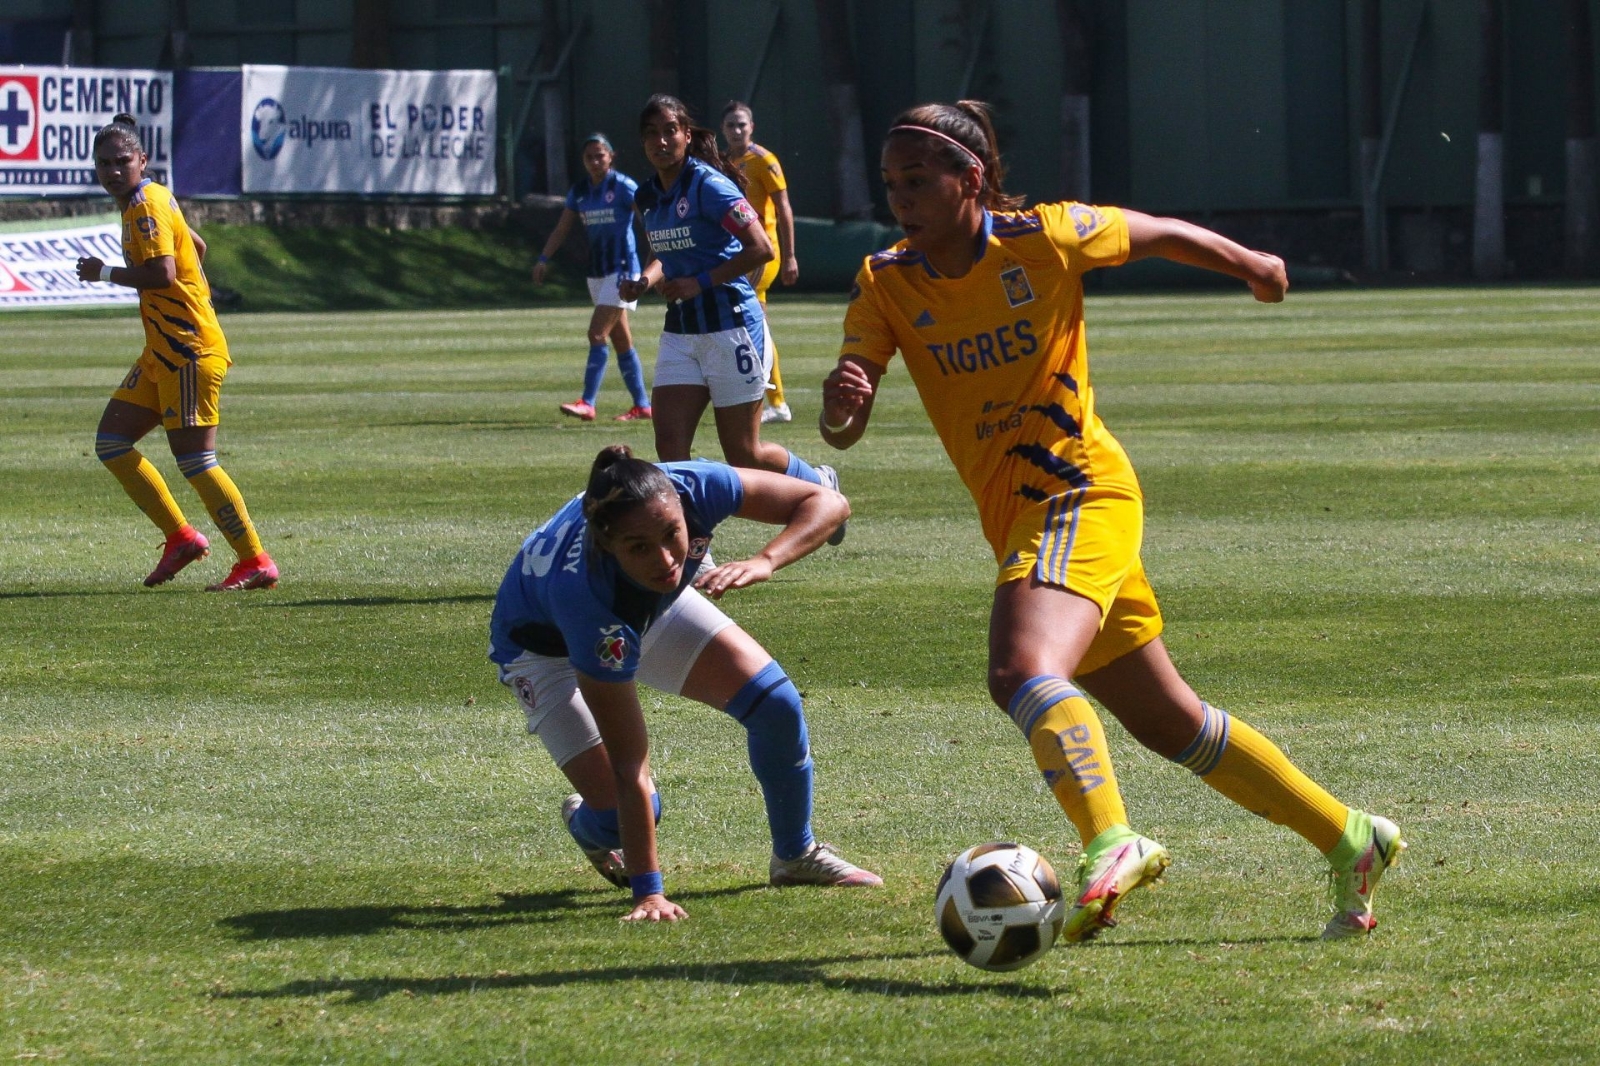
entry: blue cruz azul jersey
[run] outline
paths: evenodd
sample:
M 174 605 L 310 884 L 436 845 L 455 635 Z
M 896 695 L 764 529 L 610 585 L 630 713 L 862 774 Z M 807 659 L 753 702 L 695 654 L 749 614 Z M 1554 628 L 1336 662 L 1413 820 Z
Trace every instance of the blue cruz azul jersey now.
M 742 506 L 743 486 L 735 469 L 720 463 L 692 461 L 658 464 L 672 482 L 682 503 L 690 544 L 678 590 L 664 595 L 639 586 L 624 574 L 613 557 L 591 547 L 580 494 L 529 535 L 501 581 L 491 617 L 489 659 L 504 667 L 524 652 L 567 658 L 578 672 L 604 681 L 628 681 L 637 672 L 642 634 L 692 582 L 708 550 L 714 528 Z
M 661 261 L 665 279 L 693 277 L 735 257 L 744 247 L 732 231 L 761 220 L 736 185 L 712 166 L 692 156 L 686 158 L 682 172 L 670 189 L 662 190 L 658 176 L 652 176 L 638 192 L 638 203 L 653 254 Z M 715 286 L 694 298 L 669 304 L 663 329 L 667 333 L 696 334 L 720 332 L 761 320 L 760 304 L 746 278 L 742 275 L 731 282 Z
M 578 214 L 584 225 L 589 249 L 588 278 L 615 277 L 626 269 L 627 277 L 638 277 L 640 266 L 633 226 L 634 206 L 637 183 L 627 176 L 612 169 L 596 187 L 586 176 L 573 185 L 566 196 L 565 207 Z

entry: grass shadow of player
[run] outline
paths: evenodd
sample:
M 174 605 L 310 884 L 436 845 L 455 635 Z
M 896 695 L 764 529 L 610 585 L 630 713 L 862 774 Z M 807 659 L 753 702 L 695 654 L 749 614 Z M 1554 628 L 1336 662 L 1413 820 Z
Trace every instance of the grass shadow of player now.
M 345 597 L 284 602 L 279 600 L 259 601 L 259 605 L 276 608 L 348 607 L 416 606 L 429 605 L 483 603 L 492 602 L 495 597 L 492 593 L 473 593 L 427 597 L 378 596 Z
M 894 953 L 862 953 L 794 959 L 750 960 L 698 964 L 667 963 L 658 965 L 559 970 L 537 973 L 458 974 L 438 977 L 389 977 L 302 979 L 263 989 L 215 990 L 206 994 L 215 999 L 280 999 L 343 996 L 342 1004 L 372 1003 L 394 994 L 435 996 L 530 988 L 565 988 L 580 984 L 606 984 L 642 980 L 740 986 L 807 986 L 896 998 L 981 995 L 1039 999 L 1055 998 L 1059 991 L 1043 986 L 985 979 L 921 981 L 905 977 L 839 976 L 829 973 L 829 967 L 867 963 L 890 963 L 943 956 L 942 951 Z
M 563 889 L 549 892 L 525 893 L 499 893 L 495 903 L 472 906 L 444 905 L 414 906 L 359 905 L 343 907 L 312 907 L 253 912 L 220 918 L 217 923 L 231 930 L 239 940 L 260 940 L 360 936 L 396 930 L 449 931 L 480 929 L 498 925 L 547 923 L 571 918 L 574 912 L 600 910 L 619 913 L 626 899 L 620 891 Z M 735 895 L 767 888 L 764 884 L 752 884 L 694 892 L 674 893 L 674 897 L 685 901 Z

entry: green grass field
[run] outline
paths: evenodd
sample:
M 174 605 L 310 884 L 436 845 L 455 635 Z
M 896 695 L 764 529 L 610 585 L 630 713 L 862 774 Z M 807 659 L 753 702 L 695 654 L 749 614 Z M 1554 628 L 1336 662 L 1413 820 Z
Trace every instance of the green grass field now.
M 95 420 L 140 343 L 134 315 L 8 318 L 0 356 L 0 1060 L 140 1063 L 352 1063 L 1593 1062 L 1600 1046 L 1600 743 L 1600 292 L 1578 288 L 1312 293 L 1266 308 L 1241 295 L 1104 297 L 1088 306 L 1101 413 L 1135 458 L 1148 498 L 1145 558 L 1168 617 L 1167 643 L 1197 690 L 1279 740 L 1304 769 L 1349 801 L 1399 820 L 1412 847 L 1379 896 L 1380 931 L 1368 942 L 1323 944 L 1324 864 L 1298 837 L 1245 813 L 1108 727 L 1132 817 L 1176 856 L 1165 885 L 1131 900 L 1116 931 L 1010 975 L 980 973 L 946 953 L 931 921 L 932 890 L 947 857 L 986 838 L 1028 842 L 1070 873 L 1077 845 L 1013 727 L 985 698 L 984 643 L 993 566 L 966 498 L 899 369 L 889 379 L 867 440 L 836 459 L 856 511 L 847 541 L 726 602 L 780 658 L 806 694 L 818 770 L 818 833 L 886 876 L 882 891 L 769 890 L 764 819 L 736 725 L 700 706 L 648 696 L 668 889 L 692 914 L 676 927 L 621 926 L 624 896 L 596 878 L 559 824 L 563 784 L 483 657 L 491 593 L 523 534 L 577 490 L 597 448 L 620 438 L 651 454 L 649 426 L 564 423 L 554 407 L 578 394 L 587 309 L 233 316 L 222 452 L 285 575 L 275 591 L 217 597 L 199 590 L 226 571 L 226 546 L 161 590 L 140 587 L 160 539 L 92 457 Z M 843 305 L 794 300 L 772 312 L 797 422 L 769 432 L 814 461 L 825 453 L 813 424 Z M 147 447 L 202 530 L 212 528 L 157 437 Z M 731 522 L 719 537 L 719 556 L 754 548 L 763 530 Z M 602 399 L 603 418 L 627 405 L 613 366 Z M 637 317 L 643 353 L 653 358 L 655 307 Z

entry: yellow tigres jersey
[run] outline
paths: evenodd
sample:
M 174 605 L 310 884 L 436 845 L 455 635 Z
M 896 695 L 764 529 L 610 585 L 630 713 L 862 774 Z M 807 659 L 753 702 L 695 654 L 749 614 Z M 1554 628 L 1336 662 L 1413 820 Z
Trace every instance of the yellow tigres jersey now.
M 1088 269 L 1124 263 L 1130 249 L 1126 221 L 1120 209 L 1057 202 L 1020 211 L 985 214 L 979 257 L 966 277 L 951 279 L 937 275 L 922 255 L 902 243 L 866 258 L 852 291 L 841 352 L 886 368 L 897 349 L 901 353 L 932 423 L 980 511 L 985 534 L 998 555 L 1017 513 L 1033 504 L 1072 493 L 1102 493 L 1139 498 L 1138 482 L 1125 452 L 1096 415 L 1084 333 L 1082 276 Z
M 763 226 L 774 245 L 774 252 L 778 254 L 776 231 L 776 209 L 773 201 L 774 193 L 788 189 L 780 162 L 775 154 L 760 145 L 752 143 L 747 151 L 734 162 L 742 171 L 747 181 L 746 198 L 763 220 Z
M 140 309 L 148 349 L 173 370 L 200 355 L 228 355 L 226 341 L 214 312 L 211 295 L 190 231 L 175 199 L 167 188 L 147 179 L 136 190 L 123 214 L 122 244 L 127 264 L 133 267 L 160 256 L 173 256 L 176 269 L 175 283 L 164 289 L 140 289 Z

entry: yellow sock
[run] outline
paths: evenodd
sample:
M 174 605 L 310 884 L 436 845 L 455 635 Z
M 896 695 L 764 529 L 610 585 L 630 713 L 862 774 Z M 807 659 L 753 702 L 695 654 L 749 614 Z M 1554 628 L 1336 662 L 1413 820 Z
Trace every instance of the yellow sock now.
M 1204 720 L 1198 737 L 1173 760 L 1197 774 L 1205 783 L 1234 802 L 1271 821 L 1292 829 L 1327 855 L 1343 838 L 1349 809 L 1297 768 L 1273 742 L 1245 723 L 1216 708 L 1203 704 Z
M 177 457 L 180 468 L 205 505 L 212 518 L 241 561 L 253 559 L 264 552 L 240 492 L 228 474 L 218 465 L 213 451 L 204 451 Z
M 1064 812 L 1079 832 L 1085 846 L 1110 827 L 1127 824 L 1127 814 L 1121 798 L 1101 722 L 1084 695 L 1063 678 L 1043 674 L 1026 682 L 1011 700 L 1009 714 L 1028 739 L 1035 761 Z
M 132 438 L 102 433 L 96 437 L 96 455 L 122 486 L 127 494 L 146 515 L 169 537 L 187 525 L 184 516 L 158 469 L 135 448 Z

